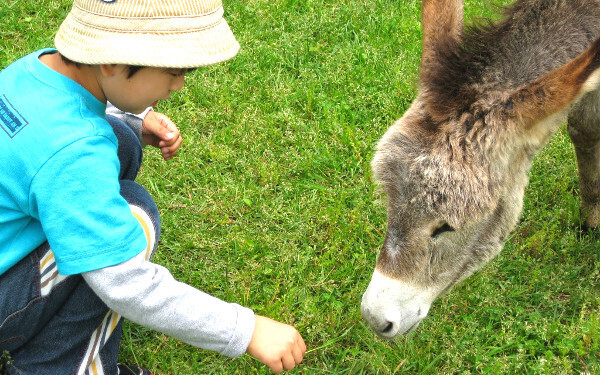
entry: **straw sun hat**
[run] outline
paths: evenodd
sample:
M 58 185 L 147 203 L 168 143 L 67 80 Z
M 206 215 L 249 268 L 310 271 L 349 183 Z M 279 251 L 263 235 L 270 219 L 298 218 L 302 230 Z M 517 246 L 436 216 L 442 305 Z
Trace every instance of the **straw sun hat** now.
M 60 27 L 55 38 L 55 46 L 61 54 L 73 61 L 86 64 L 121 64 L 170 68 L 194 68 L 213 64 L 227 60 L 236 55 L 240 47 L 223 16 L 222 0 L 75 0 L 72 9 Z

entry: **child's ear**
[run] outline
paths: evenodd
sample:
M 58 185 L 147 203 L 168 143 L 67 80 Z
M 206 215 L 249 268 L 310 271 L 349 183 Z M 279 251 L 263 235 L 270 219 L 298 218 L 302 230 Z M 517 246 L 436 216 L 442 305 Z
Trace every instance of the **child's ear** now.
M 107 77 L 111 77 L 115 75 L 117 71 L 117 64 L 100 64 L 100 70 L 103 75 Z

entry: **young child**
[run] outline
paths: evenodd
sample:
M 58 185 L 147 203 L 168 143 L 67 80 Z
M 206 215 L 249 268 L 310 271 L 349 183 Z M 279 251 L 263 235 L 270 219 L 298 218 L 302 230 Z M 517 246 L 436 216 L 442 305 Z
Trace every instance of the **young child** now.
M 173 279 L 168 270 L 149 261 L 161 233 L 157 208 L 146 190 L 134 181 L 141 164 L 141 143 L 159 147 L 167 160 L 176 153 L 182 141 L 178 129 L 165 115 L 146 110 L 182 87 L 187 70 L 228 60 L 240 49 L 224 18 L 221 0 L 77 0 L 55 37 L 56 49 L 42 49 L 20 59 L 0 72 L 0 161 L 4 171 L 0 176 L 0 353 L 9 354 L 5 365 L 9 374 L 151 374 L 145 368 L 116 364 L 123 317 L 190 344 L 235 358 L 246 352 L 269 366 L 275 372 L 294 368 L 303 358 L 307 346 L 295 328 L 257 315 L 247 308 L 220 300 Z M 105 116 L 107 101 L 115 106 L 108 111 L 116 116 Z M 126 113 L 144 113 L 137 117 Z

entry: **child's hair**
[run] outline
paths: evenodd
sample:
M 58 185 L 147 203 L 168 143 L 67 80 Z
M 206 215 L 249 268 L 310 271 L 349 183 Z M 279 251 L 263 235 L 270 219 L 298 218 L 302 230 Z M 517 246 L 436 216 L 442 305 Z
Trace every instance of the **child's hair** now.
M 128 74 L 127 78 L 130 78 L 141 69 L 145 67 L 133 65 L 127 65 L 128 70 Z M 60 56 L 63 62 L 68 65 L 73 65 L 79 68 L 83 65 L 89 65 L 73 61 L 69 59 L 63 55 L 59 53 Z

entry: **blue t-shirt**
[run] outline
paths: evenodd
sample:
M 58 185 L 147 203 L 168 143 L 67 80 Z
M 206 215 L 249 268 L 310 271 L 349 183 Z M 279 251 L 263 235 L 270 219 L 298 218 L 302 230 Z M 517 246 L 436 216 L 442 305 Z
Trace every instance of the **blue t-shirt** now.
M 41 55 L 56 50 L 46 49 L 31 54 L 15 62 L 0 73 L 0 275 L 47 240 L 54 253 L 59 272 L 66 275 L 80 273 L 118 264 L 131 258 L 146 248 L 146 240 L 139 224 L 133 216 L 127 203 L 121 195 L 118 177 L 120 165 L 117 155 L 117 140 L 111 127 L 105 119 L 105 105 L 79 84 L 44 65 L 39 59 Z

